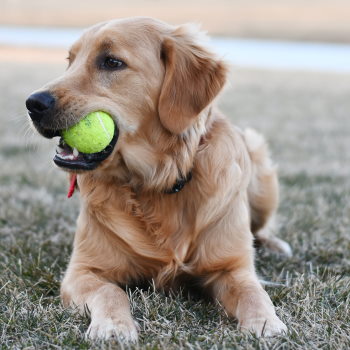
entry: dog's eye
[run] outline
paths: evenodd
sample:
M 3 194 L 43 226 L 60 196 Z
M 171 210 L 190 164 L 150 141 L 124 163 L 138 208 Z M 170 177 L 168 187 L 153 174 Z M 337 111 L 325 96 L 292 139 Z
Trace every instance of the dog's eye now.
M 126 64 L 122 61 L 113 57 L 106 57 L 103 62 L 101 68 L 111 70 L 118 70 L 126 67 Z

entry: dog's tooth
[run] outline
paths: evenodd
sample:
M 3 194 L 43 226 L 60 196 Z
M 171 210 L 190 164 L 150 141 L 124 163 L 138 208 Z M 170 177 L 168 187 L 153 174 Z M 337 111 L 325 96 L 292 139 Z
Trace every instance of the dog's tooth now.
M 63 152 L 63 148 L 59 147 L 61 146 L 56 146 L 56 152 L 60 154 L 61 153 Z
M 78 157 L 79 153 L 79 152 L 74 146 L 73 151 L 73 153 L 74 157 Z
M 65 160 L 74 160 L 74 158 L 75 158 L 73 154 L 68 154 L 70 155 L 61 155 L 60 157 Z

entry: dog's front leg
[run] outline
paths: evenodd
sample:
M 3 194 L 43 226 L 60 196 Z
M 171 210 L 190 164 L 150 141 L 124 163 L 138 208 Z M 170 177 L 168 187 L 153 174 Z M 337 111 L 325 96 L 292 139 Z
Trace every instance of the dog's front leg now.
M 137 329 L 134 321 L 131 315 L 128 297 L 124 291 L 116 285 L 102 279 L 95 273 L 76 269 L 70 266 L 62 283 L 61 290 L 61 295 L 64 305 L 69 305 L 78 307 L 81 312 L 90 311 L 91 322 L 87 332 L 88 337 L 94 339 L 106 339 L 114 336 L 126 341 L 137 341 Z
M 216 298 L 223 306 L 229 315 L 233 316 L 238 320 L 239 326 L 242 330 L 250 331 L 254 333 L 258 336 L 272 336 L 286 331 L 287 329 L 284 323 L 277 317 L 273 304 L 265 290 L 261 286 L 255 274 L 254 270 L 247 268 L 241 268 L 224 273 L 221 277 L 216 280 L 214 284 L 214 293 Z
M 214 298 L 218 300 L 230 316 L 235 317 L 238 321 L 241 329 L 250 331 L 259 336 L 263 335 L 269 336 L 286 331 L 286 326 L 276 315 L 274 307 L 268 295 L 259 282 L 255 271 L 254 262 L 253 236 L 250 230 L 249 214 L 246 196 L 238 194 L 229 207 L 229 211 L 208 230 L 204 231 L 199 239 L 199 248 L 193 256 L 201 275 L 207 275 L 206 284 L 211 285 L 214 294 Z

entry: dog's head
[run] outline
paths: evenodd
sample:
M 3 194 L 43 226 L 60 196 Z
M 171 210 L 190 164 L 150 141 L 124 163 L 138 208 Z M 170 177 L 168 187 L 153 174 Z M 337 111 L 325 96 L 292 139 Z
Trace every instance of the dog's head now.
M 212 54 L 199 45 L 194 34 L 186 26 L 174 27 L 153 19 L 141 18 L 133 18 L 113 21 L 96 25 L 86 31 L 72 47 L 69 53 L 69 65 L 63 76 L 53 81 L 31 95 L 26 103 L 33 124 L 39 133 L 48 138 L 60 136 L 62 131 L 75 124 L 86 115 L 94 111 L 105 111 L 113 117 L 116 125 L 116 134 L 112 143 L 102 152 L 94 154 L 73 154 L 73 150 L 65 145 L 64 150 L 55 155 L 55 163 L 65 169 L 74 170 L 108 169 L 112 173 L 134 173 L 146 184 L 163 174 L 162 186 L 166 187 L 179 176 L 186 174 L 190 170 L 193 150 L 198 145 L 200 137 L 204 130 L 210 104 L 225 83 L 226 66 Z

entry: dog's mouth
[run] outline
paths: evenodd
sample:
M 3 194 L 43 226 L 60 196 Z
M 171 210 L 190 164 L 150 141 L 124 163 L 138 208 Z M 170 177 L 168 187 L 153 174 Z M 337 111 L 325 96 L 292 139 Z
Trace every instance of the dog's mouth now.
M 58 166 L 70 170 L 92 170 L 98 167 L 101 162 L 109 157 L 112 153 L 116 144 L 119 135 L 119 131 L 117 127 L 115 127 L 114 135 L 111 141 L 107 147 L 101 151 L 96 153 L 85 153 L 79 152 L 76 148 L 72 148 L 66 144 L 62 137 L 60 137 L 58 146 L 56 148 L 56 153 L 53 159 L 54 163 Z

